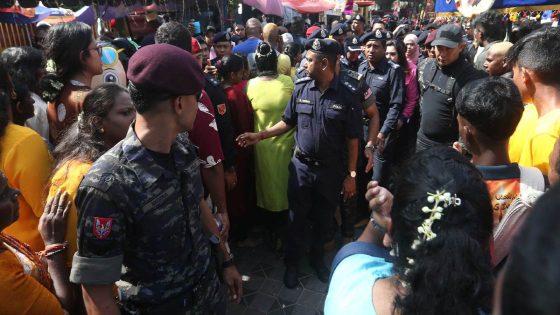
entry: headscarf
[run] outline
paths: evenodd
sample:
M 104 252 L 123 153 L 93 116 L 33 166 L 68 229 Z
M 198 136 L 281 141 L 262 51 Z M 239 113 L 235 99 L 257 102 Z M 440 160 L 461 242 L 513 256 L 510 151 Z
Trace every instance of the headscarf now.
M 417 45 L 418 37 L 413 34 L 409 34 L 405 36 L 404 41 L 405 45 L 412 42 L 414 45 L 413 49 L 410 53 L 407 46 L 406 56 L 407 60 L 415 64 L 417 64 L 420 53 L 418 43 Z

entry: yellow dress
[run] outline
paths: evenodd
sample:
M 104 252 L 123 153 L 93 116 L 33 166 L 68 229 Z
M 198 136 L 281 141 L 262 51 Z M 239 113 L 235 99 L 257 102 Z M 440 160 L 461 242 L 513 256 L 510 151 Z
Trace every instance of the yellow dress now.
M 68 243 L 68 247 L 66 251 L 66 262 L 68 267 L 72 267 L 72 259 L 74 254 L 77 250 L 77 209 L 75 204 L 75 200 L 78 188 L 81 182 L 91 167 L 93 163 L 78 161 L 70 161 L 65 163 L 58 168 L 52 178 L 48 198 L 53 198 L 56 194 L 57 190 L 60 189 L 67 193 L 72 202 L 71 208 L 67 220 L 66 239 Z
M 39 218 L 43 212 L 44 197 L 45 189 L 51 170 L 51 158 L 44 140 L 32 129 L 14 124 L 8 124 L 4 134 L 0 139 L 0 170 L 7 177 L 9 186 L 20 190 L 21 194 L 19 198 L 19 217 L 17 221 L 5 229 L 4 232 L 29 245 L 35 251 L 40 251 L 44 249 L 44 244 L 38 229 Z
M 292 130 L 285 134 L 260 141 L 255 146 L 255 167 L 257 206 L 270 211 L 280 211 L 288 209 L 287 189 L 288 183 L 288 167 L 294 144 L 294 131 Z M 271 127 L 280 121 L 294 89 L 294 84 L 290 77 L 280 74 L 274 80 L 265 80 L 258 77 L 250 80 L 247 85 L 247 95 L 251 102 L 254 113 L 254 131 L 259 132 Z

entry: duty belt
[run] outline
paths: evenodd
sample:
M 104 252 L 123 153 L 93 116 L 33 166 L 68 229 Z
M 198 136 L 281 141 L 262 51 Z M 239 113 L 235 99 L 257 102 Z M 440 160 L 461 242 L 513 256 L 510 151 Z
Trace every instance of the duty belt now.
M 309 165 L 318 166 L 324 165 L 324 161 L 319 160 L 309 156 L 302 151 L 296 146 L 294 150 L 294 156 L 299 159 L 302 163 Z

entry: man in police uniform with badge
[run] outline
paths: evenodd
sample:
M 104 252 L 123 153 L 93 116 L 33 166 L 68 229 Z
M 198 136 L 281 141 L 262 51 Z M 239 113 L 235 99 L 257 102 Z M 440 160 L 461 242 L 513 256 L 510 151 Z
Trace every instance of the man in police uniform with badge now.
M 354 36 L 361 37 L 365 32 L 365 23 L 366 21 L 364 16 L 359 14 L 355 14 L 352 18 L 351 28 L 354 34 Z
M 344 49 L 344 54 L 341 58 L 341 63 L 343 67 L 354 71 L 358 71 L 358 67 L 363 60 L 361 58 L 361 52 L 362 52 L 360 40 L 357 36 L 353 36 L 346 39 L 343 45 Z
M 216 53 L 216 57 L 210 61 L 213 66 L 216 66 L 217 61 L 222 59 L 222 57 L 227 56 L 232 54 L 232 49 L 231 36 L 229 32 L 224 31 L 215 35 L 213 40 L 214 44 L 214 48 Z
M 390 165 L 394 157 L 394 146 L 396 138 L 396 124 L 403 106 L 405 89 L 404 82 L 404 72 L 398 65 L 385 58 L 386 40 L 391 37 L 388 33 L 382 30 L 375 30 L 377 31 L 367 33 L 361 37 L 361 41 L 366 59 L 360 64 L 358 72 L 364 76 L 375 97 L 379 113 L 380 130 L 376 138 L 376 142 L 367 143 L 367 148 L 375 151 L 374 171 L 372 179 L 378 181 L 382 185 L 387 185 L 390 174 Z
M 337 23 L 331 30 L 329 34 L 335 40 L 336 40 L 342 48 L 344 45 L 346 35 L 345 24 L 343 23 Z
M 304 248 L 305 241 L 304 236 L 307 220 L 311 219 L 313 227 L 310 261 L 320 280 L 327 283 L 329 276 L 329 269 L 325 266 L 323 245 L 325 233 L 330 226 L 339 198 L 341 187 L 346 198 L 354 197 L 356 190 L 356 166 L 359 138 L 362 134 L 361 119 L 360 91 L 348 83 L 343 83 L 336 74 L 337 55 L 341 50 L 337 42 L 331 39 L 312 39 L 305 44 L 308 51 L 306 69 L 310 76 L 296 81 L 295 89 L 281 121 L 272 127 L 258 133 L 247 133 L 240 135 L 237 139 L 239 145 L 246 146 L 254 144 L 261 140 L 279 135 L 297 127 L 295 137 L 296 147 L 289 168 L 288 198 L 289 202 L 289 223 L 285 249 L 286 270 L 283 283 L 290 289 L 298 285 L 297 267 Z M 345 151 L 348 157 L 347 164 L 343 164 Z
M 78 213 L 78 250 L 73 259 L 70 281 L 81 285 L 87 314 L 207 314 L 225 314 L 225 299 L 211 256 L 209 240 L 204 231 L 210 232 L 219 243 L 219 232 L 210 210 L 204 202 L 198 159 L 195 148 L 190 142 L 185 132 L 192 129 L 198 108 L 197 101 L 204 84 L 202 70 L 193 56 L 180 48 L 167 44 L 155 44 L 143 48 L 130 59 L 127 75 L 131 97 L 137 110 L 137 117 L 124 140 L 108 151 L 95 162 L 81 183 L 76 198 Z M 241 277 L 233 265 L 232 256 L 226 254 L 222 263 L 224 280 L 228 285 L 232 299 L 238 303 L 242 293 Z M 118 281 L 119 307 L 113 295 L 113 286 Z M 182 80 L 186 75 L 191 80 Z

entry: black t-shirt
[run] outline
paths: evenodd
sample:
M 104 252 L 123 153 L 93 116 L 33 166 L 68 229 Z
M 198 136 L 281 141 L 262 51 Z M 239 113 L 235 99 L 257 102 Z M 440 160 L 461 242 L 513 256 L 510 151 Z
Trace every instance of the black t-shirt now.
M 419 137 L 424 137 L 432 141 L 444 144 L 452 143 L 458 139 L 458 124 L 456 119 L 457 113 L 455 109 L 455 99 L 461 89 L 469 82 L 485 77 L 486 73 L 475 69 L 472 64 L 470 64 L 461 57 L 457 61 L 450 65 L 442 67 L 436 66 L 436 72 L 431 83 L 444 90 L 447 88 L 449 76 L 456 78 L 456 82 L 453 87 L 451 95 L 447 95 L 439 91 L 432 87 L 425 89 L 421 88 L 422 93 L 421 112 L 421 120 L 419 133 Z M 431 66 L 437 62 L 429 59 L 424 71 L 424 78 L 430 80 L 429 75 Z

